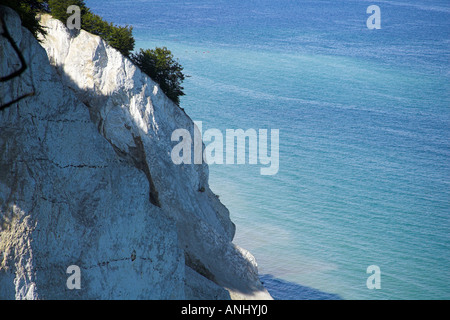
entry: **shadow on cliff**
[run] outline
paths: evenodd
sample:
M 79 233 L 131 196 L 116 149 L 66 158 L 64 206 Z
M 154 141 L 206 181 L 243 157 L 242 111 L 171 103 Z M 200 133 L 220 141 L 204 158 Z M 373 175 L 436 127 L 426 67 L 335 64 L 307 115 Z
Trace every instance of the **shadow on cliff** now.
M 296 283 L 287 281 L 277 278 L 270 274 L 263 274 L 265 275 L 260 275 L 260 279 L 264 286 L 275 300 L 343 300 L 340 296 L 335 294 L 323 292 L 316 289 L 305 286 L 300 285 Z

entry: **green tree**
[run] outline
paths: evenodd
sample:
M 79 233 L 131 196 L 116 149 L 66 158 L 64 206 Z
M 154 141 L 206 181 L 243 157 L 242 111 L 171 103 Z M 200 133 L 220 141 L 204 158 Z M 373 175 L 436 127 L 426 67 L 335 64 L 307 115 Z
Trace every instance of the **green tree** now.
M 124 56 L 129 56 L 134 49 L 135 40 L 132 34 L 132 26 L 117 26 L 104 20 L 99 16 L 91 12 L 89 8 L 85 4 L 84 0 L 48 0 L 48 6 L 53 17 L 65 23 L 72 13 L 67 13 L 67 8 L 71 5 L 76 5 L 80 7 L 81 11 L 81 28 L 93 34 L 100 36 L 114 48 L 121 52 Z
M 165 47 L 145 50 L 140 49 L 140 52 L 131 55 L 131 60 L 145 73 L 155 81 L 159 83 L 160 87 L 167 96 L 179 106 L 180 101 L 179 97 L 185 95 L 183 91 L 184 88 L 181 85 L 186 76 L 183 72 L 183 68 L 176 59 L 175 61 L 172 52 Z
M 103 38 L 106 34 L 107 30 L 105 28 L 106 23 L 97 15 L 93 14 L 92 12 L 88 11 L 87 13 L 83 15 L 81 21 L 81 28 L 93 34 L 101 36 Z
M 66 23 L 68 18 L 73 14 L 71 13 L 67 13 L 67 8 L 72 5 L 75 5 L 81 8 L 81 17 L 83 17 L 89 10 L 86 6 L 83 0 L 48 0 L 48 6 L 51 12 L 51 14 L 54 18 Z
M 46 32 L 39 23 L 39 19 L 37 18 L 37 14 L 41 12 L 48 12 L 48 0 L 0 0 L 0 5 L 4 5 L 9 7 L 14 10 L 18 13 L 22 22 L 22 25 L 33 33 L 36 38 L 39 33 L 45 36 Z
M 106 41 L 113 47 L 120 51 L 123 55 L 128 57 L 134 48 L 135 40 L 132 34 L 132 26 L 116 26 L 111 23 L 105 23 L 103 27 L 105 31 L 103 36 Z

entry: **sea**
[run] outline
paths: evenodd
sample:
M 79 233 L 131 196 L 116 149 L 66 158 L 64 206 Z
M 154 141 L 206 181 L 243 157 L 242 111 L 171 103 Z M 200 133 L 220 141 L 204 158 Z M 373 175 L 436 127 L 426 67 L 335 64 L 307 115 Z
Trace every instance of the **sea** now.
M 203 130 L 218 129 L 225 135 L 227 129 L 279 130 L 279 171 L 273 175 L 261 175 L 264 164 L 211 164 L 209 184 L 229 211 L 236 228 L 234 243 L 248 250 L 255 256 L 262 282 L 275 299 L 292 300 L 314 299 L 383 300 L 450 299 L 450 4 L 448 0 L 369 1 L 363 0 L 188 0 L 85 0 L 93 12 L 116 24 L 132 26 L 137 50 L 166 46 L 178 60 L 188 77 L 183 83 L 185 95 L 181 97 L 181 106 L 193 120 L 202 122 Z M 367 10 L 373 4 L 380 10 Z M 373 28 L 374 22 L 379 22 L 379 29 Z

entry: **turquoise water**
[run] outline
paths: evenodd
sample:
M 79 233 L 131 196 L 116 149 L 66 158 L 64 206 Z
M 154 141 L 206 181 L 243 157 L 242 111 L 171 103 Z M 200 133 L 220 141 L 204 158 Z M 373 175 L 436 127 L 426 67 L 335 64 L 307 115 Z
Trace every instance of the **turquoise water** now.
M 116 23 L 133 25 L 137 49 L 167 46 L 180 61 L 189 77 L 184 84 L 186 95 L 181 100 L 182 106 L 194 121 L 203 121 L 203 131 L 211 128 L 226 129 L 280 129 L 279 173 L 273 176 L 260 176 L 260 165 L 211 165 L 210 170 L 210 185 L 230 211 L 237 228 L 235 242 L 255 254 L 269 291 L 280 292 L 288 283 L 293 284 L 280 298 L 407 299 L 450 299 L 450 111 L 450 37 L 450 3 L 446 1 L 272 1 L 202 0 L 194 1 L 114 0 L 110 1 L 88 0 L 87 4 L 97 13 Z M 382 30 L 368 30 L 366 8 L 375 3 L 381 8 Z M 381 268 L 381 290 L 368 290 L 366 268 L 375 264 Z M 312 290 L 296 290 L 302 286 Z M 330 295 L 314 295 L 313 291 Z

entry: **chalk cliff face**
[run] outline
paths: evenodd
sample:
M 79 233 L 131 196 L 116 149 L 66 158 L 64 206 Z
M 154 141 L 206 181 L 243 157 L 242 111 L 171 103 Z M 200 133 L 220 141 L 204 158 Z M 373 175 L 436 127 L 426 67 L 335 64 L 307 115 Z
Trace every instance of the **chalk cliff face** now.
M 208 187 L 208 165 L 174 165 L 169 155 L 175 143 L 170 140 L 174 129 L 196 130 L 192 120 L 163 94 L 156 83 L 100 38 L 84 31 L 70 31 L 60 22 L 47 15 L 40 17 L 49 35 L 39 44 L 27 30 L 21 27 L 19 18 L 12 10 L 0 6 L 0 13 L 4 18 L 9 32 L 25 58 L 27 69 L 21 76 L 0 84 L 0 103 L 3 104 L 31 91 L 35 94 L 0 112 L 0 299 L 222 299 L 271 298 L 258 279 L 256 264 L 251 254 L 232 243 L 235 229 L 227 210 Z M 0 68 L 2 77 L 16 70 L 20 64 L 12 45 L 4 38 L 0 38 Z M 65 283 L 70 276 L 66 271 L 71 264 L 79 266 L 81 273 L 81 289 L 69 290 Z

